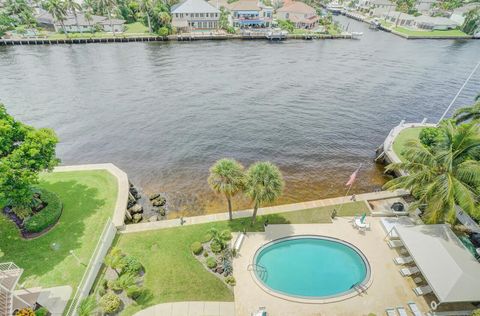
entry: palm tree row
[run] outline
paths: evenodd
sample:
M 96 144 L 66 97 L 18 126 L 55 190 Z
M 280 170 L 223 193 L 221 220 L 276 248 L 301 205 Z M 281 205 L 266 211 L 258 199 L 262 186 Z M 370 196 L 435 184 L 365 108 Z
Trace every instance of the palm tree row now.
M 413 140 L 407 143 L 406 150 L 402 154 L 405 159 L 400 163 L 393 163 L 387 166 L 386 171 L 405 171 L 406 175 L 391 180 L 384 186 L 388 189 L 408 189 L 417 200 L 411 207 L 420 208 L 423 212 L 424 219 L 429 223 L 435 223 L 447 221 L 453 223 L 456 218 L 456 205 L 460 206 L 463 210 L 476 219 L 480 219 L 480 207 L 479 203 L 480 191 L 480 127 L 478 123 L 480 102 L 472 107 L 458 110 L 454 116 L 454 120 L 443 121 L 438 127 L 439 135 L 432 145 L 423 144 L 418 140 Z
M 230 221 L 233 217 L 231 199 L 237 194 L 242 192 L 251 199 L 253 206 L 252 226 L 255 222 L 257 213 L 260 206 L 265 203 L 273 203 L 282 193 L 284 186 L 284 181 L 281 172 L 276 166 L 269 162 L 258 162 L 254 164 L 245 172 L 243 165 L 232 159 L 220 159 L 211 167 L 208 182 L 213 191 L 224 195 L 227 201 Z

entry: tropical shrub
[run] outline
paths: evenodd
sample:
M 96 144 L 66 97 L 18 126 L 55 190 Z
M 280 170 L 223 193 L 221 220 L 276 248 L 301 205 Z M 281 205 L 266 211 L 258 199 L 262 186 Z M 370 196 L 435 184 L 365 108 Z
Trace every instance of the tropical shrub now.
M 124 259 L 123 261 L 124 256 L 120 249 L 117 247 L 113 247 L 107 255 L 104 261 L 105 265 L 114 270 L 117 274 L 117 275 L 121 274 L 118 272 L 121 271 L 123 268 L 125 264 Z
M 471 316 L 480 316 L 480 309 L 476 309 L 472 312 Z
M 157 32 L 158 35 L 161 36 L 167 36 L 169 33 L 169 29 L 166 27 L 160 27 Z
M 222 245 L 216 241 L 212 241 L 210 245 L 212 252 L 216 253 L 220 253 L 222 250 Z
M 230 260 L 224 260 L 223 263 L 224 275 L 227 276 L 232 274 L 233 273 L 233 269 L 232 264 Z
M 22 220 L 24 220 L 31 216 L 33 212 L 32 211 L 30 207 L 26 206 L 15 206 L 17 207 L 13 207 L 12 210 L 15 215 Z
M 116 312 L 120 308 L 121 302 L 120 298 L 116 295 L 115 294 L 110 292 L 106 294 L 100 299 L 99 304 L 103 312 L 108 313 L 112 313 Z
M 134 300 L 138 299 L 142 294 L 143 291 L 142 290 L 139 286 L 135 285 L 132 286 L 126 289 L 126 293 L 128 297 Z
M 212 240 L 213 235 L 211 234 L 213 233 L 208 232 L 202 237 L 204 238 L 200 241 L 203 243 L 206 243 Z
M 114 287 L 119 290 L 125 290 L 132 286 L 136 284 L 136 279 L 135 275 L 131 274 L 122 274 L 116 281 L 115 279 L 115 283 Z
M 98 289 L 98 294 L 100 297 L 105 295 L 107 292 L 107 290 L 105 288 L 101 287 Z
M 278 26 L 282 29 L 288 31 L 290 33 L 292 33 L 294 31 L 295 27 L 294 23 L 288 20 L 278 20 Z
M 191 248 L 191 250 L 195 255 L 199 255 L 201 254 L 203 250 L 203 245 L 199 242 L 197 241 L 193 243 L 190 248 Z
M 89 316 L 93 315 L 97 308 L 98 304 L 94 295 L 91 295 L 87 297 L 83 299 L 82 299 L 77 310 L 78 316 Z
M 122 262 L 123 260 L 123 266 L 121 270 L 121 274 L 139 274 L 143 269 L 143 267 L 140 261 L 135 257 L 127 255 L 128 256 L 123 257 Z
M 40 196 L 42 201 L 47 204 L 46 207 L 39 212 L 28 218 L 24 222 L 24 226 L 26 231 L 32 233 L 37 233 L 42 231 L 50 227 L 56 223 L 60 217 L 62 213 L 62 204 L 60 200 L 56 194 L 43 189 L 38 189 Z
M 431 147 L 436 145 L 439 140 L 441 132 L 442 131 L 438 128 L 434 127 L 427 127 L 422 129 L 419 135 L 420 142 L 424 145 L 428 147 Z
M 236 285 L 236 281 L 234 277 L 231 274 L 229 277 L 228 275 L 225 279 L 225 281 L 228 285 L 232 286 L 235 286 Z
M 38 309 L 35 312 L 35 316 L 47 316 L 49 312 L 45 307 L 42 307 Z
M 18 316 L 35 316 L 35 312 L 30 308 L 24 308 L 17 311 L 15 315 Z
M 204 257 L 208 257 L 209 256 L 208 252 L 204 251 L 206 252 L 203 253 Z
M 216 258 L 210 257 L 206 259 L 207 266 L 208 268 L 213 269 L 217 267 L 217 263 L 215 259 Z
M 115 291 L 119 291 L 122 290 L 122 289 L 116 281 L 117 280 L 109 280 L 108 283 L 108 288 Z
M 227 241 L 231 240 L 233 236 L 232 235 L 230 231 L 230 230 L 226 229 L 228 230 L 224 230 L 220 233 L 220 237 L 224 240 Z

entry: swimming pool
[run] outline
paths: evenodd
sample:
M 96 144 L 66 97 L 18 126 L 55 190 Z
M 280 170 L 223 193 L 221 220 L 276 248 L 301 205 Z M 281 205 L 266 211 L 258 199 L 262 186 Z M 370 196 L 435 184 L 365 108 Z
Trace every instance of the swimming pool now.
M 329 237 L 321 236 L 303 235 L 278 239 L 266 244 L 257 250 L 251 267 L 256 278 L 266 289 L 282 295 L 296 298 L 321 300 L 338 297 L 351 293 L 355 293 L 360 287 L 364 287 L 370 278 L 370 267 L 366 258 L 358 248 L 344 241 Z

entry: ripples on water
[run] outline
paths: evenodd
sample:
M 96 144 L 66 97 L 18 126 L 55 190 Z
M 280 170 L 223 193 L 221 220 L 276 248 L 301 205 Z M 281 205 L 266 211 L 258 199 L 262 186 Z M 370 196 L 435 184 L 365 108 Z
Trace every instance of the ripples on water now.
M 480 57 L 480 41 L 407 41 L 386 33 L 370 31 L 365 25 L 349 20 L 350 29 L 365 32 L 362 40 L 292 41 L 273 43 L 256 41 L 102 44 L 62 46 L 0 47 L 0 98 L 14 115 L 31 124 L 55 128 L 61 139 L 57 152 L 65 164 L 112 162 L 127 171 L 132 181 L 148 192 L 163 191 L 169 193 L 171 209 L 181 210 L 180 214 L 199 214 L 224 210 L 224 201 L 211 193 L 206 182 L 208 169 L 215 160 L 224 157 L 235 157 L 246 166 L 258 160 L 271 160 L 281 168 L 286 180 L 286 192 L 277 203 L 284 203 L 344 195 L 344 183 L 360 162 L 364 164 L 353 192 L 360 193 L 380 188 L 385 181 L 381 168 L 373 163 L 375 148 L 383 141 L 389 130 L 401 120 L 420 121 L 424 116 L 436 121 Z M 480 89 L 480 73 L 476 73 L 454 106 L 469 104 Z M 239 199 L 235 203 L 236 208 L 249 207 L 248 201 Z

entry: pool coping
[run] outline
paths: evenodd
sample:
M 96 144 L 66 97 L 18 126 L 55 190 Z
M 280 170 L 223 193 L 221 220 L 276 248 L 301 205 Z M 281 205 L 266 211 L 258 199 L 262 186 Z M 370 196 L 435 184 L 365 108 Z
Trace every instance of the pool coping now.
M 373 272 L 370 263 L 364 253 L 356 246 L 349 242 L 342 239 L 324 235 L 306 234 L 296 235 L 286 236 L 271 240 L 258 247 L 254 254 L 250 265 L 254 266 L 257 256 L 261 250 L 270 245 L 278 242 L 284 240 L 306 238 L 306 237 L 331 240 L 337 242 L 339 242 L 351 248 L 358 253 L 366 265 L 367 271 L 367 275 L 364 280 L 358 285 L 361 285 L 361 291 L 351 289 L 338 295 L 319 298 L 309 298 L 305 297 L 288 295 L 271 289 L 258 279 L 254 269 L 249 270 L 252 280 L 265 292 L 271 295 L 288 301 L 309 304 L 325 304 L 343 301 L 354 297 L 366 292 L 373 282 Z

